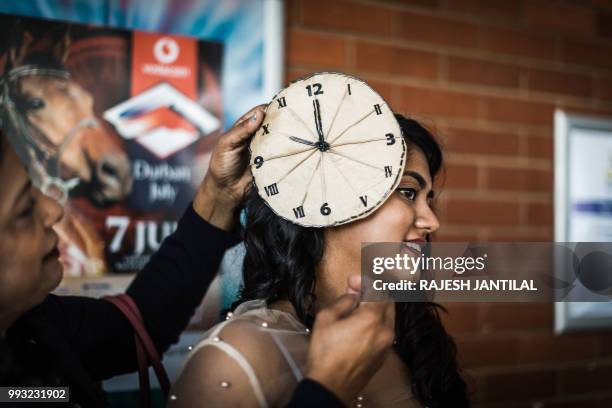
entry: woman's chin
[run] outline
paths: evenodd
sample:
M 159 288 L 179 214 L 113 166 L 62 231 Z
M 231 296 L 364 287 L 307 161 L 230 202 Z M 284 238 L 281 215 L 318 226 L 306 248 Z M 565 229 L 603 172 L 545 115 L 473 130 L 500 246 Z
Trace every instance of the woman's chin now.
M 53 257 L 44 261 L 43 266 L 43 280 L 47 283 L 48 291 L 54 290 L 60 283 L 62 279 L 63 275 L 63 266 L 58 257 Z

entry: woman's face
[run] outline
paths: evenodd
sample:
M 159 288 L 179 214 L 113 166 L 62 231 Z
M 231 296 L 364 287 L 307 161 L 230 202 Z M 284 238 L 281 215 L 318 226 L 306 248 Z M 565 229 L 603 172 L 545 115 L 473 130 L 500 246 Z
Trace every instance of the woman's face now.
M 362 242 L 403 242 L 410 241 L 414 242 L 425 241 L 428 235 L 436 231 L 440 225 L 431 207 L 431 202 L 433 198 L 432 181 L 426 158 L 420 149 L 414 149 L 407 161 L 401 181 L 396 190 L 379 209 L 369 216 L 361 220 L 335 228 L 327 229 L 326 234 L 326 246 L 324 262 L 327 266 L 335 269 L 342 268 L 342 271 L 330 272 L 324 279 L 333 279 L 336 283 L 328 282 L 342 290 L 342 285 L 346 285 L 346 278 L 348 274 L 360 272 L 361 246 Z
M 59 254 L 57 249 L 58 237 L 51 227 L 63 216 L 62 207 L 51 199 L 45 196 L 31 184 L 25 169 L 15 152 L 3 136 L 0 136 L 0 142 L 3 146 L 0 161 L 0 227 L 1 234 L 0 243 L 0 333 L 16 318 L 43 300 L 47 294 L 59 284 L 62 276 L 62 267 L 58 258 Z

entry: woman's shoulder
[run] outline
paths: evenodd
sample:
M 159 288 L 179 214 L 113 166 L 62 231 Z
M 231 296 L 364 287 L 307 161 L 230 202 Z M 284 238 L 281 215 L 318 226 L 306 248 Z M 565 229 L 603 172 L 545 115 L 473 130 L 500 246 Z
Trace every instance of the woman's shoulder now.
M 211 328 L 194 347 L 174 389 L 184 395 L 192 395 L 196 390 L 207 390 L 207 402 L 213 407 L 217 401 L 221 406 L 231 404 L 234 398 L 242 399 L 251 399 L 259 406 L 264 406 L 268 403 L 284 401 L 288 398 L 287 394 L 301 378 L 302 355 L 306 355 L 308 347 L 308 332 L 292 317 L 283 312 L 268 308 L 264 301 L 250 301 L 242 304 L 224 321 Z M 225 392 L 230 386 L 233 391 L 231 396 Z
M 194 352 L 205 346 L 217 346 L 221 344 L 226 344 L 237 349 L 242 353 L 256 358 L 261 355 L 261 350 L 265 349 L 272 352 L 289 339 L 293 341 L 298 338 L 308 338 L 309 330 L 291 314 L 284 311 L 271 308 L 262 300 L 251 300 L 242 303 L 232 312 L 228 313 L 226 320 L 214 326 L 206 332 L 198 344 L 194 346 Z

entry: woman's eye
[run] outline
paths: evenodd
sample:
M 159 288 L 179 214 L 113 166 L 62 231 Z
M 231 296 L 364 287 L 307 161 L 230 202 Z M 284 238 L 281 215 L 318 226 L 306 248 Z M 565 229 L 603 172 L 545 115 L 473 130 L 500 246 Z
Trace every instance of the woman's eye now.
M 45 107 L 45 101 L 39 98 L 35 98 L 27 100 L 26 104 L 26 108 L 29 110 L 37 110 L 41 109 Z
M 405 198 L 413 202 L 416 198 L 417 193 L 415 189 L 409 188 L 398 188 L 397 191 Z
M 25 219 L 31 217 L 34 211 L 34 202 L 33 200 L 29 200 L 27 206 L 20 212 L 18 217 L 22 219 Z

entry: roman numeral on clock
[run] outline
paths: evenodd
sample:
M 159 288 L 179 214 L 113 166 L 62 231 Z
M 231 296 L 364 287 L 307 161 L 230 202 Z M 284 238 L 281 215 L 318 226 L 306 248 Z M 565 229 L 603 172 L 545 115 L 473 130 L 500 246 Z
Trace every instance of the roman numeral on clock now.
M 392 166 L 385 166 L 384 169 L 385 173 L 385 177 L 387 178 L 392 176 Z
M 363 205 L 367 207 L 367 195 L 364 195 L 359 197 Z
M 282 97 L 277 100 L 279 107 L 279 109 L 287 106 L 286 103 L 285 97 Z
M 305 214 L 303 206 L 298 206 L 300 207 L 293 208 L 293 211 L 296 219 L 302 218 L 306 215 Z
M 269 124 L 266 124 L 262 126 L 263 130 L 263 134 L 265 135 L 270 133 L 269 130 Z
M 350 84 L 351 83 L 347 84 L 348 91 L 348 95 L 352 95 L 351 91 L 351 87 Z
M 268 197 L 271 196 L 275 195 L 279 193 L 278 187 L 276 183 L 275 183 L 268 186 L 265 186 L 264 189 Z
M 381 115 L 382 113 L 382 112 L 381 108 L 379 104 L 375 104 L 374 107 L 375 110 L 377 115 Z

